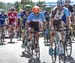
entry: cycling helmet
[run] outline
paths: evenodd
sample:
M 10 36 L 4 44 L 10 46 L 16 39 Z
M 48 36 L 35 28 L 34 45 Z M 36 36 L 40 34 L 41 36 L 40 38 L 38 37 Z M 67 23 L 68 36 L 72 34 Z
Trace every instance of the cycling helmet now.
M 51 7 L 50 6 L 46 6 L 45 9 L 47 11 L 51 11 Z
M 0 9 L 0 12 L 1 14 L 6 12 L 5 11 L 4 9 Z
M 58 0 L 57 2 L 57 6 L 64 6 L 64 1 L 62 0 Z
M 37 13 L 41 12 L 40 11 L 40 7 L 39 6 L 35 6 L 32 8 L 32 12 Z
M 15 11 L 16 10 L 13 6 L 12 8 L 11 6 L 10 11 Z
M 32 6 L 28 4 L 24 6 L 24 10 L 31 10 L 31 8 Z

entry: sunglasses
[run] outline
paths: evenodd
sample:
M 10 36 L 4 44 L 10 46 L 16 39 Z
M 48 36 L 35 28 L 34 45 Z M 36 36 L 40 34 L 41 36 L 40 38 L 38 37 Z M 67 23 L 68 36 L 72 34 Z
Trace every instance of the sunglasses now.
M 33 13 L 37 15 L 38 14 L 40 13 Z

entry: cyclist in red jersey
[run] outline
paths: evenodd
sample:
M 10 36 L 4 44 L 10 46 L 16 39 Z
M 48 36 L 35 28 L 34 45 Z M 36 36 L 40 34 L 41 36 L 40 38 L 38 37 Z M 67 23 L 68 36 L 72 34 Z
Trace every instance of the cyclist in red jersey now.
M 16 13 L 15 8 L 11 8 L 9 12 L 8 13 L 9 25 L 16 25 L 16 24 L 17 19 L 16 21 L 17 16 L 17 11 Z
M 11 29 L 15 30 L 13 31 L 16 32 L 16 27 L 18 18 L 17 20 L 17 13 L 14 7 L 11 7 L 8 13 L 8 19 L 9 31 L 11 31 Z M 15 33 L 15 35 L 16 35 L 16 34 Z

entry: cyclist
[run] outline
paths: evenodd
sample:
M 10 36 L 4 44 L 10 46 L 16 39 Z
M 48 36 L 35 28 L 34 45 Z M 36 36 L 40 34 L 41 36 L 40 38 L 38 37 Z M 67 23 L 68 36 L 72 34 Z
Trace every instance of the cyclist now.
M 4 26 L 6 18 L 7 18 L 7 16 L 4 11 L 1 11 L 0 18 L 0 26 Z
M 0 18 L 0 31 L 3 30 L 3 33 L 5 29 L 6 31 L 5 26 L 7 24 L 5 24 L 7 17 L 7 16 L 4 11 L 5 10 L 1 11 Z
M 25 34 L 24 36 L 25 30 L 25 25 L 28 17 L 31 12 L 31 5 L 25 5 L 24 7 L 24 11 L 22 11 L 20 16 L 22 20 L 21 22 L 22 30 L 22 34 L 23 44 L 24 42 L 25 38 L 24 40 Z
M 45 30 L 44 31 L 44 39 L 45 37 L 44 41 L 46 38 L 48 43 L 49 35 L 49 28 L 50 22 L 49 24 L 50 20 L 50 16 L 51 8 L 50 6 L 46 6 L 45 9 L 44 13 L 46 21 L 46 25 L 47 25 Z M 45 42 L 46 42 L 46 41 L 45 40 Z
M 46 6 L 45 9 L 44 16 L 45 14 L 46 21 L 50 21 L 50 17 L 49 16 L 51 11 L 51 7 L 50 6 Z
M 31 33 L 29 34 L 29 42 L 32 39 L 32 32 L 34 32 L 35 31 L 36 33 L 34 34 L 35 35 L 35 39 L 36 39 L 36 48 L 37 48 L 38 38 L 39 38 L 39 36 L 38 33 L 40 28 L 39 28 L 39 25 L 43 25 L 43 23 L 45 23 L 45 17 L 44 14 L 40 11 L 40 7 L 39 6 L 35 6 L 32 8 L 32 13 L 28 16 L 27 23 L 26 23 L 26 29 L 28 29 L 29 26 L 29 32 Z M 33 31 L 33 30 L 35 30 Z
M 9 28 L 9 32 L 10 32 L 12 28 L 15 34 L 16 37 L 16 27 L 18 19 L 17 18 L 17 13 L 14 7 L 11 7 L 8 13 L 8 22 Z
M 71 1 L 69 0 L 65 0 L 65 7 L 69 9 L 71 20 L 72 24 L 74 24 L 75 22 L 74 10 L 74 7 L 71 5 L 70 4 Z
M 21 11 L 17 14 L 18 20 L 17 32 L 17 37 L 18 35 L 21 39 L 21 34 L 19 36 L 19 31 L 21 33 L 22 31 L 22 23 L 23 19 L 21 17 L 22 13 L 23 15 L 24 10 L 22 9 L 19 10 Z
M 57 32 L 53 29 L 61 30 L 59 29 L 63 28 L 63 24 L 65 24 L 69 27 L 70 23 L 70 19 L 69 15 L 70 17 L 68 8 L 64 7 L 64 2 L 62 0 L 58 0 L 57 5 L 58 6 L 54 8 L 51 13 L 51 29 L 53 30 L 50 34 L 50 43 L 52 44 L 55 36 L 55 32 Z M 64 36 L 62 31 L 61 33 L 62 37 L 61 41 L 64 42 Z

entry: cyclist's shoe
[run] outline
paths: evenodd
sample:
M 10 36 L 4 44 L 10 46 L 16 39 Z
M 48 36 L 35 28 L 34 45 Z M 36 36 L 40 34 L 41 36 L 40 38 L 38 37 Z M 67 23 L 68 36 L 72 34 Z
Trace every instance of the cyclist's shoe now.
M 24 43 L 24 40 L 21 42 Z
M 30 39 L 27 40 L 30 42 Z
M 54 53 L 54 51 L 52 47 L 50 47 L 49 50 L 49 55 L 53 55 Z
M 37 48 L 36 47 L 35 52 L 39 52 L 39 48 Z

